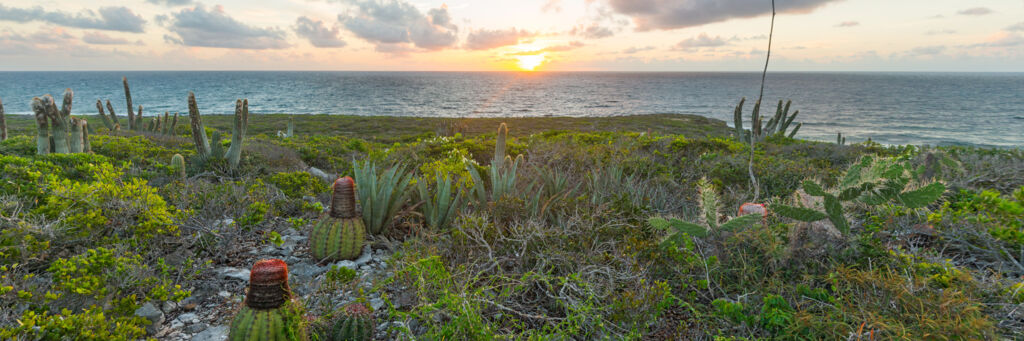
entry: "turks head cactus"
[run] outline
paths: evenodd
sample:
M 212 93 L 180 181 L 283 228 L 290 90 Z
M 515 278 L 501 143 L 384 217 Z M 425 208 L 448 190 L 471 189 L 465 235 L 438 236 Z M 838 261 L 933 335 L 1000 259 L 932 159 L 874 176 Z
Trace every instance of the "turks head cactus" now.
M 375 330 L 375 326 L 372 313 L 365 304 L 355 303 L 346 307 L 342 316 L 336 319 L 333 324 L 326 333 L 321 333 L 320 340 L 329 341 L 369 341 L 373 339 Z
M 183 179 L 186 178 L 186 167 L 184 157 L 180 154 L 174 154 L 171 159 L 171 167 L 176 175 Z
M 313 257 L 318 260 L 349 260 L 357 258 L 361 252 L 365 238 L 366 230 L 362 217 L 355 210 L 355 183 L 351 177 L 344 177 L 335 181 L 333 185 L 333 194 L 329 211 L 313 228 L 310 238 L 310 246 Z
M 291 300 L 292 296 L 288 283 L 288 272 L 287 265 L 284 261 L 277 259 L 265 259 L 255 263 L 251 271 L 249 286 L 244 305 L 231 322 L 228 340 L 233 341 L 249 340 L 268 341 L 280 341 L 307 340 L 303 318 L 300 310 L 295 309 Z

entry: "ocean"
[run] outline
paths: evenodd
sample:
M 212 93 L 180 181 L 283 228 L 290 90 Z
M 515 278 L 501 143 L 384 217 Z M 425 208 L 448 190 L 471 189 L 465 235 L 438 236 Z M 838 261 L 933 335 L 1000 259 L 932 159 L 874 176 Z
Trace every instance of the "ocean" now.
M 194 90 L 202 114 L 227 114 L 233 112 L 236 98 L 249 98 L 250 113 L 326 114 L 459 117 L 568 116 L 580 117 L 670 113 L 693 114 L 724 120 L 732 125 L 733 109 L 742 96 L 747 98 L 743 116 L 748 117 L 760 85 L 760 73 L 718 73 L 678 72 L 648 73 L 598 72 L 565 73 L 553 72 L 524 73 L 500 72 L 257 72 L 168 71 L 164 72 L 0 72 L 0 97 L 8 114 L 30 114 L 30 98 L 49 93 L 59 97 L 65 87 L 75 90 L 74 114 L 96 114 L 95 100 L 110 100 L 120 116 L 126 112 L 121 77 L 127 75 L 135 105 L 143 105 L 146 116 L 169 111 L 187 112 L 187 93 Z M 765 88 L 766 114 L 773 114 L 778 99 L 793 100 L 792 108 L 801 111 L 796 121 L 804 123 L 797 137 L 832 142 L 840 131 L 850 144 L 870 139 L 885 144 L 968 145 L 998 147 L 1024 147 L 1024 73 L 769 73 Z

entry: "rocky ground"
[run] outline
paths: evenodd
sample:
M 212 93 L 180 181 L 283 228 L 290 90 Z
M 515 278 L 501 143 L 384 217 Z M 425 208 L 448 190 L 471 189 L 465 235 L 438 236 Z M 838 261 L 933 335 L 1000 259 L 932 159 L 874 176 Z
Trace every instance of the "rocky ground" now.
M 251 264 L 260 259 L 275 258 L 284 260 L 289 266 L 289 282 L 296 298 L 301 300 L 312 314 L 327 307 L 338 308 L 357 300 L 360 288 L 373 310 L 380 312 L 385 303 L 378 292 L 372 290 L 373 286 L 388 276 L 387 263 L 391 251 L 366 245 L 361 256 L 356 259 L 323 264 L 318 263 L 308 256 L 307 237 L 297 230 L 287 228 L 282 235 L 283 242 L 280 246 L 265 245 L 248 250 L 249 258 L 238 264 Z M 152 321 L 149 330 L 152 336 L 161 340 L 180 341 L 184 340 L 211 341 L 226 340 L 234 313 L 241 307 L 249 279 L 250 269 L 225 266 L 214 268 L 204 280 L 197 281 L 191 297 L 177 303 L 168 301 L 158 307 L 151 302 L 136 310 L 136 314 Z M 327 273 L 333 266 L 356 270 L 356 285 L 322 287 Z M 381 325 L 377 332 L 383 338 L 387 325 Z

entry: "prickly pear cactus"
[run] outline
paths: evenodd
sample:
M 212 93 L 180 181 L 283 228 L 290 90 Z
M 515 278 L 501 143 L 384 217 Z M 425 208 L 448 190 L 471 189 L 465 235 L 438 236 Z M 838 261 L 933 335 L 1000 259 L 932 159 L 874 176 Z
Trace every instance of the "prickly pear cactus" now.
M 318 260 L 338 260 L 355 259 L 360 255 L 365 238 L 366 229 L 361 216 L 355 211 L 355 183 L 351 177 L 344 177 L 335 181 L 333 188 L 333 194 L 329 212 L 314 225 L 310 238 L 310 246 L 313 257 Z
M 235 316 L 230 326 L 229 341 L 253 340 L 264 341 L 282 341 L 307 340 L 300 310 L 292 306 L 290 289 L 288 283 L 288 274 L 287 265 L 281 260 L 277 259 L 259 260 L 251 270 L 249 287 L 244 306 Z
M 331 327 L 327 335 L 320 335 L 320 340 L 331 341 L 369 341 L 373 339 L 375 328 L 372 312 L 364 304 L 356 303 L 346 307 L 343 315 L 337 319 Z

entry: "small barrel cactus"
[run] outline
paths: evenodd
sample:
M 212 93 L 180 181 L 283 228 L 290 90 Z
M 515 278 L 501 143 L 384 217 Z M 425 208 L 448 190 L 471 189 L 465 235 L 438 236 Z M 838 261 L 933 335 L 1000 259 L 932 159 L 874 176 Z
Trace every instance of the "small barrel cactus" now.
M 249 287 L 244 305 L 234 318 L 230 326 L 229 341 L 249 340 L 270 341 L 283 341 L 306 340 L 307 338 L 300 313 L 290 307 L 291 294 L 288 282 L 288 274 L 287 265 L 284 261 L 277 259 L 259 260 L 251 270 Z
M 366 229 L 361 216 L 355 210 L 355 183 L 351 177 L 344 177 L 335 181 L 333 185 L 333 192 L 329 212 L 314 225 L 310 238 L 310 246 L 313 257 L 318 260 L 348 260 L 357 258 L 360 254 L 365 240 Z
M 745 203 L 740 206 L 737 217 L 754 214 L 758 214 L 762 216 L 762 224 L 766 224 L 768 212 L 767 208 L 762 204 L 749 203 Z
M 175 173 L 181 178 L 185 178 L 186 176 L 185 162 L 184 157 L 180 154 L 174 154 L 171 159 L 171 167 Z
M 369 341 L 373 339 L 375 328 L 372 311 L 364 304 L 359 303 L 355 303 L 346 307 L 343 315 L 336 319 L 326 335 L 320 335 L 320 340 L 331 341 Z

